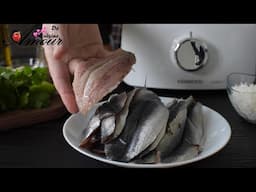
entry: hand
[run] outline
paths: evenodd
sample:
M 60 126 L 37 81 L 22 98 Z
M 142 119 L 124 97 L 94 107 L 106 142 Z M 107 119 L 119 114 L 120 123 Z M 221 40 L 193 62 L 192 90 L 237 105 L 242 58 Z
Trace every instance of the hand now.
M 67 109 L 70 113 L 74 113 L 78 112 L 78 108 L 72 86 L 72 76 L 75 71 L 71 70 L 74 66 L 79 66 L 80 61 L 85 62 L 90 59 L 101 58 L 105 57 L 110 53 L 105 50 L 103 44 L 99 30 L 98 25 L 94 24 L 54 24 L 59 29 L 53 31 L 52 28 L 53 24 L 44 24 L 43 27 L 45 27 L 48 34 L 53 34 L 57 35 L 63 42 L 59 45 L 44 45 L 44 49 L 46 58 L 51 76 L 53 80 L 55 86 L 61 97 L 63 102 Z M 70 66 L 71 62 L 73 66 Z

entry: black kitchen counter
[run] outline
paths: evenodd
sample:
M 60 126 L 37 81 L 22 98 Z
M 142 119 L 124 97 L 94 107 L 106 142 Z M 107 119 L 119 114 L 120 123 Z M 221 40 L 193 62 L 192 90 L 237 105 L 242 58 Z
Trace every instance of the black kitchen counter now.
M 20 167 L 59 168 L 104 168 L 113 167 L 113 166 L 91 159 L 77 152 L 67 144 L 63 137 L 62 130 L 63 124 L 70 115 L 68 114 L 60 119 L 27 127 L 15 129 L 3 132 L 0 132 L 0 167 Z M 232 129 L 232 136 L 230 141 L 225 148 L 216 154 L 204 160 L 184 166 L 182 167 L 192 167 L 196 168 L 211 167 L 232 167 L 236 168 L 241 167 L 256 167 L 256 126 L 248 123 L 238 116 L 232 107 L 227 95 L 226 91 L 179 91 L 153 90 L 161 96 L 180 97 L 185 97 L 192 95 L 200 102 L 218 112 L 226 118 L 230 124 Z M 132 88 L 122 83 L 114 92 L 120 92 L 124 90 L 129 90 Z

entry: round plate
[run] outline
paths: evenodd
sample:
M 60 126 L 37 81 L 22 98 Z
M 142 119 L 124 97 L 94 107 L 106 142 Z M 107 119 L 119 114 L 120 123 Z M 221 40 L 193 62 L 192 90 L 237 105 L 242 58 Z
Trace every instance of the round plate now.
M 68 144 L 76 150 L 81 153 L 89 157 L 99 161 L 114 165 L 123 167 L 136 168 L 164 168 L 175 167 L 184 165 L 204 159 L 216 153 L 222 149 L 229 141 L 231 137 L 231 128 L 229 124 L 220 114 L 213 110 L 203 105 L 204 125 L 206 132 L 206 139 L 204 147 L 203 145 L 204 150 L 196 157 L 189 160 L 169 163 L 147 164 L 143 164 L 127 163 L 109 160 L 91 152 L 90 151 L 79 147 L 82 138 L 82 134 L 89 120 L 94 113 L 97 107 L 95 106 L 88 114 L 86 117 L 79 113 L 75 114 L 68 118 L 64 125 L 63 130 L 64 137 Z M 160 97 L 165 104 L 171 101 L 173 98 Z

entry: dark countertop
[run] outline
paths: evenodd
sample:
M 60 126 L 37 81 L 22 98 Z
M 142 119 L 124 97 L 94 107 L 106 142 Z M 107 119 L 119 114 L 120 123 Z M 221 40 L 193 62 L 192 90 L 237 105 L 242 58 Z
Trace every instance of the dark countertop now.
M 68 114 L 60 119 L 27 127 L 1 132 L 0 133 L 0 167 L 36 167 L 43 168 L 48 167 L 53 168 L 57 167 L 58 168 L 104 168 L 113 167 L 113 166 L 91 159 L 77 152 L 66 143 L 62 134 L 62 128 L 64 123 L 69 116 Z M 226 147 L 216 154 L 204 160 L 184 166 L 197 168 L 204 167 L 256 167 L 256 126 L 248 123 L 238 116 L 232 107 L 227 96 L 226 91 L 181 91 L 153 90 L 162 96 L 181 97 L 185 97 L 192 95 L 200 102 L 223 115 L 230 123 L 232 130 L 232 136 L 230 141 Z M 122 83 L 114 92 L 120 92 L 131 88 Z

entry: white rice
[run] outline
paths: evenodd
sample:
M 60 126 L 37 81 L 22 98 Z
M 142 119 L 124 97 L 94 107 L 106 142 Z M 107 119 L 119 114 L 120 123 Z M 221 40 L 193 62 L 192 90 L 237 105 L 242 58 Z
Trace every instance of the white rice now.
M 236 109 L 243 117 L 252 121 L 255 121 L 256 119 L 256 85 L 254 84 L 240 83 L 242 84 L 236 85 L 235 85 L 231 88 L 233 89 L 231 92 L 230 98 L 233 105 Z

